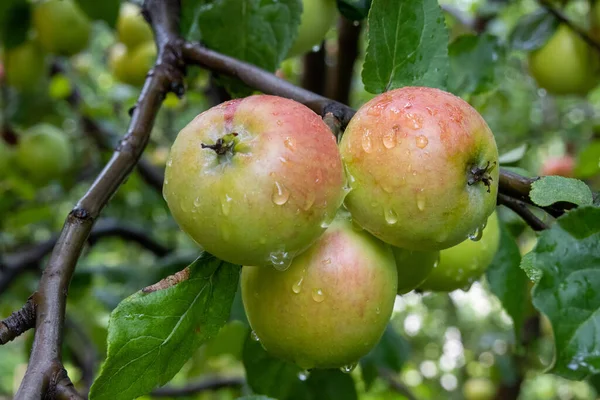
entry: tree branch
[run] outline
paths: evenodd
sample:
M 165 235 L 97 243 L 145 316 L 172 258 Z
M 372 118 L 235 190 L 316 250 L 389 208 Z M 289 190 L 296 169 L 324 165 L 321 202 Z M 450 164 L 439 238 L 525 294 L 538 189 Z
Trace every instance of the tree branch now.
M 238 387 L 244 385 L 245 381 L 243 378 L 226 378 L 217 377 L 209 379 L 205 379 L 201 381 L 189 384 L 182 387 L 165 387 L 154 390 L 151 394 L 152 397 L 178 397 L 189 396 L 206 391 L 218 390 L 218 389 L 230 387 Z
M 497 202 L 499 205 L 503 205 L 509 208 L 519 215 L 531 228 L 537 231 L 548 229 L 549 227 L 529 210 L 526 203 L 499 192 Z
M 143 87 L 126 136 L 122 139 L 113 156 L 87 192 L 79 201 L 68 217 L 40 281 L 38 291 L 33 297 L 37 305 L 36 332 L 29 363 L 23 380 L 15 397 L 17 399 L 40 399 L 53 385 L 51 377 L 56 374 L 61 365 L 61 352 L 67 291 L 79 256 L 95 221 L 106 204 L 133 169 L 141 155 L 149 139 L 151 128 L 162 101 L 169 89 L 180 95 L 183 90 L 184 66 L 180 50 L 182 42 L 178 35 L 178 28 L 180 9 L 179 1 L 146 0 L 143 7 L 144 16 L 152 24 L 158 49 L 157 62 L 149 74 Z
M 24 306 L 19 310 L 13 313 L 3 321 L 0 321 L 0 345 L 8 343 L 26 331 L 34 327 L 35 323 L 35 310 L 36 306 L 31 297 L 30 297 Z
M 329 86 L 327 92 L 328 97 L 345 104 L 349 104 L 350 96 L 354 74 L 354 66 L 359 53 L 359 41 L 362 25 L 360 24 L 355 25 L 354 21 L 351 21 L 346 18 L 341 17 L 338 24 L 339 34 L 338 38 L 337 61 L 334 68 L 333 77 L 329 79 Z

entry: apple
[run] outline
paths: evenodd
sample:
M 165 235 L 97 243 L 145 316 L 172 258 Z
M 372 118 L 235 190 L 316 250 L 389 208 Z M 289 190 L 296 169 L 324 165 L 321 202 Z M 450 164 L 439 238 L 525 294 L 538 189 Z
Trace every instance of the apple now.
M 495 398 L 496 394 L 496 388 L 494 384 L 490 379 L 486 378 L 469 378 L 464 384 L 462 389 L 465 400 L 491 400 Z
M 26 172 L 33 179 L 41 182 L 58 178 L 70 169 L 73 163 L 73 159 L 72 146 L 68 138 L 63 131 L 53 125 L 45 124 L 38 124 L 28 129 L 20 139 L 16 151 L 16 161 L 20 168 Z
M 147 42 L 132 50 L 127 48 L 124 44 L 120 43 L 115 44 L 110 50 L 108 59 L 109 63 L 109 68 L 117 80 L 135 86 L 141 86 L 144 82 L 149 71 L 153 67 L 157 53 L 155 44 L 152 42 Z
M 529 69 L 531 74 L 541 88 L 546 89 L 549 93 L 557 95 L 573 94 L 584 95 L 597 85 L 599 68 L 600 64 L 597 52 L 593 49 L 566 25 L 560 25 L 545 45 L 529 54 Z
M 545 176 L 550 175 L 556 175 L 566 177 L 574 177 L 575 162 L 574 158 L 570 155 L 566 155 L 561 157 L 552 157 L 547 159 L 543 162 L 540 174 Z
M 438 262 L 440 255 L 440 251 L 416 251 L 393 247 L 393 251 L 397 267 L 398 277 L 398 289 L 397 293 L 401 295 L 409 292 L 416 288 L 425 281 Z
M 397 288 L 397 274 L 394 258 L 390 247 L 364 231 L 356 231 L 345 212 L 340 212 L 337 218 L 315 244 L 294 259 L 290 268 L 283 272 L 272 268 L 243 266 L 241 276 L 242 299 L 250 325 L 266 351 L 274 356 L 293 362 L 303 369 L 320 368 L 339 368 L 353 365 L 376 345 L 381 337 L 391 316 Z
M 132 49 L 142 44 L 149 42 L 153 42 L 153 34 L 151 28 L 142 15 L 140 6 L 130 3 L 122 3 L 119 14 L 116 26 L 119 41 Z
M 32 91 L 38 88 L 44 76 L 45 70 L 45 57 L 42 51 L 35 42 L 28 41 L 16 47 L 6 51 L 5 69 L 6 83 L 19 91 Z
M 70 56 L 80 52 L 87 47 L 88 42 L 91 30 L 91 24 L 88 18 L 73 0 L 47 0 L 35 5 L 33 12 L 33 25 L 37 33 L 38 38 L 43 48 L 48 52 L 60 55 Z
M 449 292 L 458 289 L 468 290 L 472 283 L 483 274 L 493 259 L 498 249 L 500 240 L 500 229 L 497 214 L 494 212 L 488 220 L 488 224 L 482 232 L 479 232 L 480 237 L 475 237 L 476 240 L 468 239 L 454 247 L 447 249 L 441 251 L 439 263 L 431 272 L 427 278 L 420 286 L 421 289 L 427 291 L 436 291 Z
M 427 251 L 444 249 L 460 243 L 482 226 L 495 207 L 498 187 L 498 152 L 493 134 L 479 113 L 462 99 L 441 90 L 423 87 L 405 87 L 379 95 L 360 108 L 350 122 L 340 143 L 340 151 L 348 171 L 351 189 L 344 203 L 358 224 L 380 239 L 395 246 L 411 250 Z
M 292 57 L 300 55 L 312 50 L 313 47 L 321 44 L 326 34 L 337 19 L 337 8 L 335 0 L 303 0 L 303 10 L 297 36 L 288 53 L 288 57 Z
M 200 114 L 179 133 L 172 147 L 166 170 L 163 193 L 174 218 L 186 233 L 208 252 L 231 263 L 246 265 L 273 265 L 279 268 L 287 267 L 294 256 L 309 247 L 324 231 L 343 201 L 345 177 L 335 138 L 320 117 L 305 106 L 292 100 L 269 95 L 257 95 L 226 102 Z

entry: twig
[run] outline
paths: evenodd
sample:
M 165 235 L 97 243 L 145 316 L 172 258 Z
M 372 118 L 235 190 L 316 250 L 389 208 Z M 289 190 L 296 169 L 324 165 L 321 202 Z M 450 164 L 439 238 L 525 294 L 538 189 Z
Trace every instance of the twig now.
M 97 217 L 121 184 L 131 172 L 146 146 L 155 117 L 166 94 L 170 89 L 180 95 L 183 88 L 183 79 L 184 67 L 180 54 L 181 40 L 178 36 L 180 11 L 180 2 L 174 1 L 146 0 L 142 12 L 153 28 L 158 49 L 158 57 L 155 66 L 149 73 L 133 113 L 128 133 L 121 141 L 113 156 L 87 192 L 79 201 L 68 217 L 39 284 L 39 290 L 33 298 L 37 305 L 36 332 L 26 373 L 14 399 L 42 399 L 51 387 L 51 377 L 57 374 L 61 368 L 61 348 L 68 287 L 81 251 Z
M 596 50 L 596 51 L 600 52 L 600 43 L 596 42 L 585 30 L 577 26 L 559 10 L 553 6 L 549 0 L 538 0 L 538 3 L 562 23 L 567 26 L 590 46 Z
M 326 68 L 325 59 L 326 55 L 325 48 L 325 42 L 323 42 L 317 51 L 309 51 L 303 58 L 303 73 L 301 82 L 301 86 L 306 89 L 320 95 L 324 95 L 326 76 Z
M 517 199 L 516 199 L 504 194 L 500 193 L 499 192 L 497 201 L 499 205 L 503 205 L 509 208 L 519 215 L 531 228 L 537 231 L 545 230 L 550 227 L 542 221 L 529 210 L 527 204 Z
M 13 340 L 24 332 L 32 328 L 35 324 L 35 310 L 36 306 L 31 297 L 30 298 L 21 309 L 13 313 L 3 321 L 0 321 L 0 346 Z
M 152 397 L 178 397 L 189 396 L 206 391 L 210 391 L 228 387 L 238 387 L 245 384 L 245 379 L 236 377 L 230 378 L 215 377 L 210 379 L 205 379 L 201 381 L 189 384 L 182 387 L 165 387 L 154 390 L 151 394 Z
M 341 17 L 338 24 L 339 34 L 338 39 L 337 60 L 332 72 L 333 76 L 329 80 L 329 84 L 327 92 L 328 97 L 345 104 L 349 104 L 350 95 L 352 86 L 352 80 L 354 76 L 354 67 L 359 51 L 359 40 L 362 24 L 356 24 L 346 18 Z

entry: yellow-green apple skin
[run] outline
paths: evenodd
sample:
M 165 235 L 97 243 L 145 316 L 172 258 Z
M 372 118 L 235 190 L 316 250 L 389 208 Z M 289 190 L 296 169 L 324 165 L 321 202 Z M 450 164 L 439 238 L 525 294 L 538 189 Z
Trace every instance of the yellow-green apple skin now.
M 483 232 L 480 240 L 476 241 L 469 239 L 451 248 L 440 251 L 440 259 L 438 265 L 431 272 L 427 278 L 419 287 L 425 291 L 434 291 L 449 292 L 458 289 L 468 289 L 474 281 L 478 279 L 485 271 L 492 261 L 499 247 L 500 235 L 500 229 L 497 214 L 493 213 L 488 220 L 488 223 Z
M 583 41 L 578 35 L 565 25 L 561 25 L 544 46 L 534 51 L 529 54 L 529 71 L 540 87 L 546 89 L 549 93 L 557 95 L 566 95 L 570 94 L 585 95 L 599 83 L 599 57 L 596 51 Z
M 122 43 L 117 43 L 110 49 L 108 58 L 109 64 L 109 69 L 117 80 L 135 86 L 141 86 L 144 82 L 149 71 L 152 67 L 156 58 L 157 53 L 155 44 L 152 42 L 147 42 L 133 49 L 130 49 Z
M 15 48 L 6 51 L 5 72 L 6 82 L 11 86 L 20 91 L 32 91 L 39 87 L 39 85 L 43 78 L 45 73 L 45 57 L 43 52 L 34 41 L 28 41 Z
M 407 87 L 387 92 L 376 97 L 360 108 L 350 122 L 340 143 L 340 151 L 348 172 L 351 189 L 344 203 L 356 222 L 381 240 L 400 248 L 423 251 L 440 250 L 458 244 L 482 225 L 495 208 L 498 185 L 498 152 L 493 134 L 479 113 L 463 100 L 449 93 L 437 89 L 421 87 Z M 477 170 L 481 179 L 474 179 Z
M 273 265 L 282 269 L 288 266 L 293 256 L 309 247 L 325 230 L 343 201 L 345 177 L 335 138 L 319 116 L 302 104 L 276 96 L 256 95 L 226 102 L 200 114 L 179 133 L 172 147 L 166 169 L 163 193 L 174 218 L 186 233 L 207 251 L 224 260 L 240 265 Z M 222 139 L 234 146 L 221 155 L 207 146 L 216 145 Z
M 140 7 L 131 3 L 122 3 L 116 27 L 119 41 L 132 49 L 142 44 L 153 41 L 153 36 L 151 28 L 142 15 Z
M 393 247 L 393 251 L 397 267 L 398 277 L 398 288 L 397 293 L 400 295 L 408 293 L 416 288 L 425 281 L 438 261 L 440 256 L 439 251 L 416 251 Z
M 20 139 L 16 152 L 16 160 L 19 167 L 35 180 L 41 182 L 48 180 L 60 178 L 62 174 L 68 171 L 71 167 L 73 163 L 73 151 L 72 146 L 68 138 L 63 131 L 53 125 L 45 124 L 38 124 L 28 129 Z
M 243 266 L 241 277 L 242 298 L 250 325 L 267 352 L 275 356 L 295 363 L 303 369 L 320 368 L 337 368 L 354 364 L 377 344 L 383 333 L 391 315 L 396 294 L 397 272 L 391 248 L 363 230 L 356 231 L 349 219 L 341 213 L 316 243 L 303 253 L 295 258 L 289 270 L 279 271 L 272 268 Z
M 336 0 L 303 0 L 303 10 L 297 36 L 288 53 L 288 57 L 291 57 L 303 54 L 312 50 L 313 47 L 321 44 L 325 36 L 336 20 L 337 14 Z
M 73 0 L 47 0 L 41 2 L 34 7 L 33 14 L 33 24 L 42 47 L 48 52 L 60 55 L 69 56 L 76 54 L 86 48 L 89 40 L 91 29 L 91 22 L 85 14 Z
M 496 388 L 494 384 L 490 379 L 486 378 L 469 378 L 464 384 L 462 389 L 465 400 L 493 400 L 496 396 Z

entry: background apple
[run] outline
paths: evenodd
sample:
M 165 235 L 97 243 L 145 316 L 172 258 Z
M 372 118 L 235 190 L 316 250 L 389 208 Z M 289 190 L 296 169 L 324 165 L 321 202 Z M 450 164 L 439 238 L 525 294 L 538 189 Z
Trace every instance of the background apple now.
M 315 46 L 320 45 L 327 33 L 334 23 L 337 17 L 337 8 L 335 0 L 303 0 L 303 11 L 301 17 L 301 22 L 298 30 L 298 34 L 293 44 L 288 53 L 288 57 L 292 57 L 303 54 L 311 50 Z
M 561 157 L 551 157 L 545 160 L 542 165 L 540 172 L 541 175 L 556 175 L 566 177 L 573 177 L 575 165 L 575 161 L 573 157 L 569 155 L 566 155 Z
M 396 247 L 392 247 L 397 267 L 398 277 L 398 295 L 407 293 L 418 287 L 422 283 L 423 283 L 439 260 L 440 255 L 440 251 L 418 251 L 408 250 Z
M 295 254 L 304 250 L 319 237 L 333 218 L 343 199 L 345 178 L 335 138 L 320 117 L 305 106 L 294 101 L 274 96 L 256 95 L 223 103 L 199 115 L 179 133 L 172 147 L 164 183 L 164 196 L 175 219 L 182 229 L 209 252 L 222 259 L 241 265 L 260 265 L 271 264 L 281 268 L 287 267 Z
M 397 290 L 396 283 L 397 279 L 395 263 L 390 247 L 364 231 L 356 231 L 348 217 L 343 212 L 316 243 L 305 252 L 295 258 L 290 268 L 282 272 L 271 268 L 243 266 L 241 279 L 242 297 L 250 325 L 267 351 L 273 355 L 294 362 L 302 368 L 337 368 L 354 364 L 377 344 L 390 318 Z
M 560 25 L 557 30 L 544 46 L 534 51 L 529 54 L 529 70 L 539 86 L 551 93 L 560 95 L 571 94 L 585 95 L 598 84 L 599 57 L 596 51 L 590 47 L 574 32 L 567 25 Z
M 142 15 L 140 7 L 131 3 L 123 3 L 122 2 L 116 27 L 119 41 L 132 49 L 147 42 L 153 42 L 153 34 L 151 28 Z
M 58 128 L 52 125 L 46 124 L 39 124 L 28 129 L 20 139 L 16 152 L 16 160 L 20 168 L 26 172 L 33 179 L 40 182 L 52 179 L 58 178 L 72 166 L 73 161 L 72 146 L 67 136 Z
M 69 56 L 77 53 L 84 49 L 87 45 L 91 29 L 91 24 L 88 18 L 74 1 L 70 0 L 46 0 L 35 6 L 33 13 L 33 24 L 42 47 L 48 52 L 56 54 Z
M 458 244 L 482 225 L 495 208 L 498 182 L 498 152 L 493 134 L 477 111 L 460 98 L 441 90 L 422 87 L 406 87 L 379 95 L 361 107 L 350 122 L 340 143 L 340 150 L 349 174 L 352 189 L 346 198 L 345 205 L 359 224 L 378 238 L 395 246 L 411 250 L 438 250 Z
M 487 225 L 481 235 L 481 239 L 477 241 L 467 239 L 458 245 L 440 252 L 440 260 L 437 267 L 433 269 L 427 278 L 419 287 L 423 290 L 449 292 L 458 289 L 462 289 L 467 290 L 473 282 L 483 274 L 491 262 L 499 247 L 500 235 L 500 229 L 497 215 L 495 212 L 489 217 Z
M 7 84 L 21 91 L 32 91 L 38 88 L 44 76 L 45 70 L 45 57 L 43 52 L 35 42 L 28 41 L 15 48 L 11 49 L 6 52 L 5 70 Z
M 147 75 L 150 69 L 154 64 L 157 53 L 154 42 L 148 42 L 139 46 L 132 50 L 128 49 L 123 43 L 117 43 L 109 50 L 109 67 L 112 73 L 119 81 L 135 86 L 141 86 L 144 82 Z

